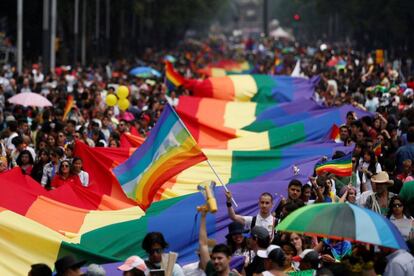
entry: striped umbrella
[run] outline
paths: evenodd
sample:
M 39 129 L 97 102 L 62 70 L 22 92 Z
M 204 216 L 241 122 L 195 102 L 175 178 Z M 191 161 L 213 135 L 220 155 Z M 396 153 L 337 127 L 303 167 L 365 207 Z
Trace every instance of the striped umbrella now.
M 355 205 L 347 203 L 320 203 L 306 206 L 295 211 L 283 220 L 276 228 L 277 231 L 292 232 L 301 233 L 309 235 L 315 235 L 334 239 L 345 240 L 360 242 L 398 249 L 407 249 L 407 246 L 399 231 L 389 220 L 378 214 L 368 209 L 359 207 Z

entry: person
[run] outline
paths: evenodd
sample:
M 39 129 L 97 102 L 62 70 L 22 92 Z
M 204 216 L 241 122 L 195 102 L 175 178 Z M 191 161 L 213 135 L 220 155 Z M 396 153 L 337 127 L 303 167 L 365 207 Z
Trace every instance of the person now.
M 251 256 L 251 250 L 248 249 L 247 245 L 247 241 L 245 237 L 243 236 L 244 230 L 244 225 L 238 222 L 232 222 L 228 227 L 228 233 L 226 236 L 227 244 L 230 248 L 232 253 L 232 256 L 244 256 L 248 257 Z
M 74 256 L 68 255 L 57 260 L 55 263 L 56 276 L 78 276 L 82 275 L 80 268 L 85 264 L 86 264 L 86 261 L 78 261 L 73 257 Z
M 354 204 L 356 204 L 356 199 L 357 193 L 356 189 L 351 185 L 353 184 L 350 184 L 347 186 L 342 187 L 341 192 L 340 190 L 341 197 L 339 200 L 339 202 L 343 203 L 344 202 L 348 202 Z
M 289 240 L 291 244 L 293 244 L 296 250 L 296 255 L 300 255 L 304 250 L 304 241 L 302 236 L 296 233 L 291 233 L 291 234 L 287 236 L 288 242 Z
M 79 157 L 75 157 L 73 158 L 72 167 L 72 173 L 79 176 L 79 179 L 82 185 L 82 186 L 87 187 L 89 186 L 89 174 L 83 170 L 82 166 L 83 164 L 82 159 Z
M 149 232 L 144 238 L 142 242 L 142 248 L 147 252 L 148 256 L 148 260 L 145 261 L 145 263 L 150 270 L 155 269 L 161 269 L 162 255 L 164 251 L 168 246 L 168 244 L 165 240 L 163 234 L 159 232 Z M 184 274 L 182 268 L 175 262 L 173 269 L 172 276 L 183 276 Z
M 214 247 L 210 255 L 208 247 L 207 231 L 206 226 L 206 217 L 207 213 L 205 209 L 200 211 L 201 215 L 200 223 L 199 238 L 200 267 L 204 270 L 207 276 L 236 276 L 239 274 L 235 271 L 230 271 L 231 249 L 227 245 L 223 244 L 219 244 Z
M 58 188 L 62 186 L 70 184 L 75 185 L 82 185 L 79 180 L 79 176 L 72 173 L 71 170 L 71 166 L 69 161 L 65 160 L 63 160 L 60 165 L 59 170 L 57 175 L 55 175 L 51 182 L 51 187 L 54 189 Z
M 371 180 L 373 184 L 374 188 L 374 193 L 370 194 L 366 200 L 365 207 L 385 216 L 387 215 L 389 204 L 391 199 L 394 195 L 393 193 L 388 191 L 388 186 L 393 184 L 393 182 L 389 180 L 388 174 L 382 171 L 371 177 Z
M 296 269 L 293 262 L 293 257 L 297 255 L 297 252 L 295 247 L 292 243 L 285 241 L 283 241 L 280 243 L 279 244 L 283 251 L 285 255 L 285 259 L 284 270 L 286 272 L 292 272 L 296 271 Z
M 35 264 L 31 265 L 31 269 L 28 273 L 28 276 L 52 276 L 52 272 L 51 268 L 47 265 L 42 263 L 37 263 L 39 264 Z
M 42 149 L 38 151 L 37 158 L 38 158 L 35 163 L 32 169 L 31 176 L 33 179 L 40 183 L 41 183 L 41 178 L 42 180 L 44 166 L 49 162 L 49 153 L 47 149 Z
M 403 162 L 408 159 L 410 160 L 414 160 L 414 128 L 409 128 L 407 134 L 407 140 L 408 144 L 403 146 L 399 148 L 398 149 L 396 153 L 396 160 L 397 172 L 402 172 L 403 170 Z
M 120 266 L 117 267 L 118 270 L 122 271 L 124 276 L 143 276 L 148 275 L 149 271 L 149 270 L 144 260 L 137 256 L 130 256 L 130 257 L 126 259 L 124 263 Z
M 293 260 L 300 263 L 299 266 L 300 271 L 309 270 L 317 270 L 319 267 L 320 262 L 319 255 L 315 250 L 311 249 L 305 249 L 300 255 L 293 257 Z
M 304 184 L 302 187 L 301 195 L 301 199 L 304 203 L 306 205 L 312 204 L 316 201 L 312 199 L 311 200 L 312 194 L 312 186 L 307 184 Z
M 227 199 L 226 203 L 229 217 L 233 221 L 238 222 L 244 225 L 246 229 L 250 230 L 254 228 L 254 226 L 261 226 L 267 229 L 272 240 L 274 236 L 274 231 L 276 220 L 274 216 L 272 216 L 271 211 L 273 204 L 273 196 L 269 193 L 266 192 L 261 194 L 259 198 L 259 209 L 260 207 L 259 213 L 255 216 L 245 216 L 237 215 L 233 209 L 231 201 L 232 197 L 231 192 L 227 191 L 226 194 L 226 199 Z
M 382 171 L 381 166 L 377 161 L 375 154 L 372 150 L 366 150 L 364 151 L 363 158 L 358 167 L 357 180 L 357 184 L 356 188 L 361 190 L 360 191 L 361 193 L 368 190 L 372 190 L 371 177 L 381 171 Z
M 387 261 L 387 263 L 383 276 L 406 276 L 413 275 L 414 269 L 414 259 L 413 255 L 412 255 L 405 250 L 401 249 L 398 250 L 388 249 L 391 253 L 386 257 Z
M 52 180 L 59 170 L 60 164 L 60 160 L 63 156 L 63 150 L 60 148 L 55 148 L 50 154 L 50 162 L 45 165 L 43 169 L 43 173 L 41 181 L 41 185 L 44 187 L 49 188 Z
M 16 160 L 16 163 L 20 168 L 23 174 L 28 175 L 30 175 L 32 171 L 34 162 L 33 158 L 31 154 L 28 150 L 24 150 L 22 151 L 21 151 Z
M 259 256 L 265 259 L 265 266 L 266 270 L 261 273 L 261 275 L 266 276 L 283 276 L 287 275 L 284 271 L 284 267 L 286 259 L 285 255 L 282 249 L 278 246 L 274 245 L 270 245 L 266 250 L 262 250 L 258 252 Z
M 261 250 L 266 250 L 270 244 L 270 236 L 267 230 L 263 227 L 257 225 L 251 230 L 250 235 L 249 244 L 251 249 L 253 250 L 256 256 L 253 259 L 245 268 L 246 275 L 248 276 L 261 273 L 265 270 L 264 263 L 264 259 L 256 254 Z
M 414 238 L 414 234 L 411 229 L 414 229 L 414 220 L 408 213 L 401 198 L 397 194 L 391 198 L 388 210 L 387 217 L 391 222 L 395 224 L 398 229 L 401 233 L 405 240 L 408 240 Z
M 7 158 L 3 156 L 0 156 L 0 174 L 6 172 L 8 169 L 8 165 Z

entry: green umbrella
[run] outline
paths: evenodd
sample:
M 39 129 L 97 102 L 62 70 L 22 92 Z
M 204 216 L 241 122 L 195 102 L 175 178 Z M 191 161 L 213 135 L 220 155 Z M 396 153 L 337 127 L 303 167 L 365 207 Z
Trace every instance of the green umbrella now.
M 314 235 L 336 239 L 360 242 L 398 249 L 402 248 L 407 249 L 407 246 L 398 229 L 386 218 L 368 209 L 349 203 L 322 203 L 318 204 L 307 205 L 295 211 L 283 220 L 276 228 L 277 231 L 294 232 L 310 235 Z

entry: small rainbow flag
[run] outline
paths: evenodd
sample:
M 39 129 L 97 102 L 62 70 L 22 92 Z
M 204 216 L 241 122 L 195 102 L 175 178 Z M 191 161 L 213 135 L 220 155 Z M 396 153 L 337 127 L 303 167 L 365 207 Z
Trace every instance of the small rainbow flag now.
M 137 201 L 140 206 L 144 209 L 148 208 L 164 183 L 172 177 L 187 168 L 207 159 L 206 157 L 177 114 L 171 106 L 167 104 L 156 125 L 151 131 L 144 143 L 123 163 L 113 169 L 113 171 L 124 191 L 129 197 Z
M 330 139 L 336 141 L 334 142 L 339 143 L 341 142 L 340 137 L 340 128 L 335 124 L 334 124 L 331 129 L 330 138 Z
M 65 107 L 64 109 L 63 120 L 65 120 L 70 111 L 74 105 L 74 99 L 73 95 L 68 95 Z
M 172 64 L 168 61 L 166 61 L 165 64 L 166 67 L 165 72 L 165 76 L 166 76 L 165 80 L 168 90 L 170 91 L 174 90 L 185 83 L 185 78 L 175 71 Z
M 375 154 L 376 157 L 381 156 L 382 152 L 382 148 L 381 143 L 378 143 L 373 149 L 373 150 Z
M 350 153 L 341 158 L 323 162 L 316 164 L 315 169 L 317 175 L 320 175 L 325 172 L 331 173 L 343 177 L 352 175 L 352 153 Z

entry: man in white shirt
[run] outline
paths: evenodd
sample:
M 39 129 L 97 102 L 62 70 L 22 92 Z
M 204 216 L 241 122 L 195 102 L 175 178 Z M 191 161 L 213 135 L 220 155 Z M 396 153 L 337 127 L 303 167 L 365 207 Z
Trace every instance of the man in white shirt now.
M 392 253 L 386 257 L 388 262 L 383 275 L 386 276 L 394 276 L 392 275 L 404 276 L 413 275 L 414 271 L 414 257 L 409 253 L 405 250 L 401 249 L 400 250 L 396 250 Z
M 265 228 L 269 232 L 270 240 L 272 240 L 274 236 L 274 229 L 276 221 L 274 217 L 271 212 L 273 205 L 273 196 L 269 193 L 266 192 L 261 194 L 259 198 L 259 209 L 260 207 L 259 213 L 255 216 L 245 216 L 237 215 L 234 210 L 231 204 L 231 200 L 232 196 L 230 192 L 226 192 L 227 203 L 228 213 L 231 220 L 238 222 L 244 225 L 246 229 L 251 229 L 255 226 L 260 226 Z

